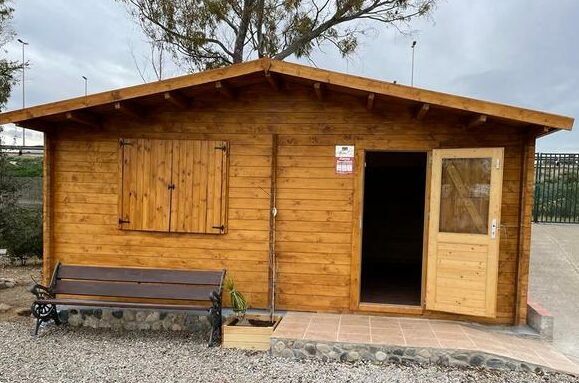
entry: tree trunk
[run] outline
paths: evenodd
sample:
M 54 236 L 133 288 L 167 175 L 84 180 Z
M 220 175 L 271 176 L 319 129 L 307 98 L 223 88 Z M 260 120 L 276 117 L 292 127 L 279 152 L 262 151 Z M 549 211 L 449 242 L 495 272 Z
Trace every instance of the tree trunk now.
M 246 38 L 251 16 L 252 0 L 244 0 L 242 13 L 239 27 L 235 42 L 233 54 L 233 63 L 241 63 L 243 60 L 243 55 L 245 40 Z
M 262 31 L 263 26 L 264 6 L 264 0 L 257 0 L 257 10 L 256 8 L 257 16 L 256 27 L 257 39 L 257 43 L 258 57 L 260 58 L 264 56 L 263 29 Z

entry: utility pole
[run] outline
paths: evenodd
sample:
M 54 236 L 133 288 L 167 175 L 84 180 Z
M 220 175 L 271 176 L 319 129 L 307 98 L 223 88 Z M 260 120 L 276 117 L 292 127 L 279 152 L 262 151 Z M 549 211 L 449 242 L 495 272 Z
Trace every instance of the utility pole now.
M 412 52 L 412 57 L 411 80 L 411 86 L 413 86 L 414 82 L 414 69 L 415 51 L 415 47 L 417 43 L 418 42 L 414 41 L 413 42 L 411 46 Z
M 87 95 L 88 83 L 88 79 L 87 77 L 83 75 L 82 77 L 84 80 L 85 98 Z
M 20 39 L 16 39 L 22 46 L 22 107 L 24 110 L 25 106 L 25 46 L 29 44 Z M 24 148 L 25 144 L 25 128 L 22 128 L 22 145 Z

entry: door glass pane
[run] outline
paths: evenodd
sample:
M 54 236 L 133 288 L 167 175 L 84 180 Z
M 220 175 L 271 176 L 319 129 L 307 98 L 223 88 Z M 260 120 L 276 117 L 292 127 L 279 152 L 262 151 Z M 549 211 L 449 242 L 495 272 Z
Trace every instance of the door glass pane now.
M 443 232 L 486 234 L 488 230 L 488 225 L 490 190 L 491 168 L 492 158 L 454 158 L 442 160 L 442 173 L 439 230 Z

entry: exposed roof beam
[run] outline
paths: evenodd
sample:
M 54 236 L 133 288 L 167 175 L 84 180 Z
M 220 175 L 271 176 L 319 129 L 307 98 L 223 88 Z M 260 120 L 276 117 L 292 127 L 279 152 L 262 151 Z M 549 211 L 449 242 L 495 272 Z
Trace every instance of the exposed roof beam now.
M 322 84 L 319 82 L 315 82 L 313 85 L 316 96 L 317 97 L 319 101 L 323 101 L 324 91 Z
M 218 92 L 222 95 L 228 98 L 233 99 L 234 99 L 236 95 L 233 89 L 222 81 L 218 81 L 216 82 L 215 83 L 215 87 Z
M 468 122 L 467 127 L 469 129 L 477 127 L 487 122 L 487 116 L 485 115 L 477 115 Z
M 140 113 L 137 109 L 130 105 L 124 102 L 115 102 L 114 105 L 114 110 L 122 114 L 135 119 L 139 119 L 142 117 L 142 113 Z
M 55 127 L 56 125 L 54 122 L 50 121 L 43 120 L 37 119 L 33 119 L 35 120 L 28 120 L 17 122 L 14 124 L 17 125 L 17 126 L 31 130 L 40 131 L 44 132 L 51 129 Z
M 265 70 L 265 76 L 266 80 L 273 90 L 278 91 L 281 89 L 281 82 L 280 78 L 276 75 L 273 74 L 267 70 Z
M 423 103 L 417 111 L 415 117 L 418 120 L 423 120 L 426 115 L 430 109 L 430 104 L 426 103 Z
M 175 106 L 182 109 L 186 109 L 190 107 L 191 105 L 191 100 L 180 93 L 175 91 L 171 92 L 165 92 L 164 95 L 164 100 Z
M 96 128 L 100 128 L 101 125 L 98 117 L 93 114 L 89 112 L 83 111 L 75 111 L 73 112 L 66 112 L 65 116 L 66 120 L 72 121 L 78 123 Z
M 373 109 L 375 100 L 375 94 L 373 93 L 369 93 L 367 97 L 367 101 L 366 106 L 367 110 L 369 110 L 369 111 Z
M 544 136 L 550 133 L 553 129 L 546 126 L 541 126 L 535 130 L 535 134 L 536 138 L 539 138 Z

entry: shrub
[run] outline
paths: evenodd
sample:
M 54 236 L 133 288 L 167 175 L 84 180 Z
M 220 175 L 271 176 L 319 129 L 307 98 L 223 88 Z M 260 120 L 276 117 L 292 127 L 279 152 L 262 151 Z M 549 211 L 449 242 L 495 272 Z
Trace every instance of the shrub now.
M 23 265 L 25 264 L 27 259 L 33 257 L 41 258 L 42 254 L 42 210 L 39 208 L 27 208 L 14 205 L 4 211 L 0 219 L 0 248 L 6 248 L 8 256 L 14 263 L 18 261 Z

